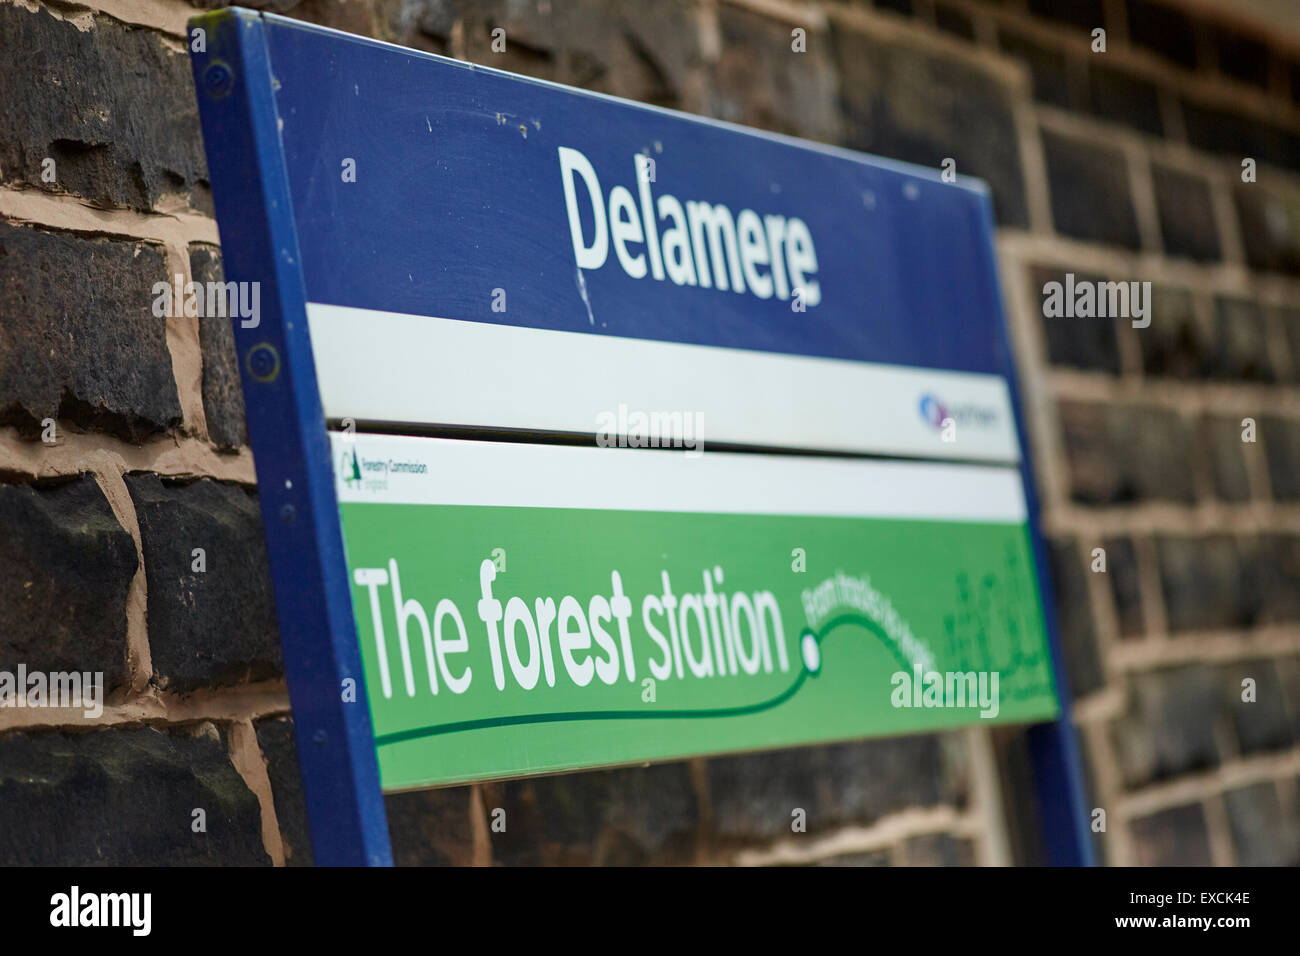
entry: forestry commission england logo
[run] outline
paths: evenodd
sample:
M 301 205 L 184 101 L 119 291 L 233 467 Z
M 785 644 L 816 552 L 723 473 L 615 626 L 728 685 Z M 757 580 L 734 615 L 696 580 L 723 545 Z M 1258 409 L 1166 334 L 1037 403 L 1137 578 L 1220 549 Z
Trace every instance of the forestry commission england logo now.
M 345 486 L 351 488 L 360 484 L 362 479 L 358 457 L 355 450 L 344 450 L 340 468 Z
M 361 457 L 356 449 L 347 449 L 342 452 L 339 468 L 344 486 L 349 490 L 358 490 L 368 492 L 386 492 L 389 488 L 391 479 L 395 476 L 424 476 L 428 474 L 428 465 L 424 461 Z

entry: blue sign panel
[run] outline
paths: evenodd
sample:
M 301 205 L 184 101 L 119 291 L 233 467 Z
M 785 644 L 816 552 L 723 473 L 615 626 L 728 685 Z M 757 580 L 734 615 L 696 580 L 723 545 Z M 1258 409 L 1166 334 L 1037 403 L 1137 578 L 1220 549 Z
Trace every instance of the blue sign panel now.
M 678 409 L 696 415 L 726 459 L 709 474 L 758 463 L 755 450 L 912 460 L 920 487 L 963 487 L 950 501 L 928 497 L 923 511 L 961 521 L 995 511 L 1023 524 L 1046 627 L 1059 717 L 1031 729 L 1048 848 L 1055 863 L 1087 863 L 1091 852 L 1023 423 L 996 280 L 988 191 L 976 181 L 946 182 L 933 171 L 544 83 L 238 8 L 196 18 L 207 45 L 192 58 L 228 281 L 261 283 L 261 314 L 234 325 L 316 860 L 323 863 L 391 863 L 374 739 L 385 718 L 363 674 L 355 596 L 397 586 L 398 564 L 349 569 L 339 511 L 360 515 L 371 495 L 403 493 L 406 508 L 450 508 L 525 501 L 537 511 L 574 499 L 563 452 L 552 489 L 530 486 L 525 446 L 513 483 L 489 468 L 481 479 L 460 475 L 455 503 L 448 483 L 420 484 L 424 441 L 446 461 L 484 457 L 433 435 L 602 442 L 602 435 L 627 439 L 643 409 Z M 639 488 L 638 501 L 672 501 L 681 512 L 707 510 L 673 479 Z M 396 444 L 349 445 L 354 430 L 411 436 Z M 396 464 L 364 453 L 366 447 L 414 449 Z M 970 488 L 1004 487 L 1005 501 L 975 500 Z M 612 492 L 590 508 L 627 509 L 626 499 Z M 815 458 L 763 463 L 773 476 Z M 349 528 L 349 548 L 384 542 Z M 735 506 L 719 484 L 714 511 Z M 415 694 L 410 660 L 404 660 L 407 694 Z M 397 619 L 405 654 L 408 610 Z M 374 637 L 384 642 L 376 597 Z M 431 771 L 411 780 L 453 779 Z M 886 513 L 867 500 L 864 515 Z

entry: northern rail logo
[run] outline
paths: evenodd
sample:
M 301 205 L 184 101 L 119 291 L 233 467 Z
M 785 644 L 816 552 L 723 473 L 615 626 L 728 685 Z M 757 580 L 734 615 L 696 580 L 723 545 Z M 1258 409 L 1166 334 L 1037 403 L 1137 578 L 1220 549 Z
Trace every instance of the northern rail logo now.
M 951 421 L 962 427 L 992 428 L 997 424 L 1000 414 L 996 408 L 971 402 L 950 406 L 933 393 L 925 393 L 919 398 L 918 409 L 921 418 L 935 430 L 943 430 L 945 421 Z

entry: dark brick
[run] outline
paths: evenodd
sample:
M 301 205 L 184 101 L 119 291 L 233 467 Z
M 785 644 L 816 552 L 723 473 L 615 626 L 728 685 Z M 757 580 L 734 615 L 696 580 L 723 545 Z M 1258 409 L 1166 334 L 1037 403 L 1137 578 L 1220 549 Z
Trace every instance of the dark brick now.
M 1071 496 L 1077 502 L 1093 505 L 1120 504 L 1145 500 L 1163 500 L 1187 503 L 1195 502 L 1195 488 L 1190 460 L 1190 444 L 1187 427 L 1178 413 L 1164 408 L 1063 402 L 1059 407 L 1071 479 Z
M 954 7 L 938 4 L 935 8 L 936 25 L 939 30 L 971 41 L 975 40 L 975 29 L 973 19 L 964 12 Z
M 1269 782 L 1263 782 L 1224 792 L 1223 798 L 1235 852 L 1236 866 L 1300 866 L 1300 829 L 1294 817 L 1283 813 L 1275 784 Z
M 1245 755 L 1287 749 L 1292 745 L 1294 738 L 1285 698 L 1285 692 L 1275 663 L 1270 660 L 1249 660 L 1225 665 L 1221 670 L 1225 699 L 1225 708 L 1238 742 L 1238 750 Z M 1251 702 L 1241 699 L 1244 692 L 1242 681 L 1248 677 L 1255 681 L 1255 700 Z
M 471 792 L 468 786 L 385 795 L 385 804 L 394 862 L 399 866 L 464 866 L 473 862 L 473 828 L 470 816 Z
M 1138 330 L 1136 336 L 1141 350 L 1144 373 L 1150 376 L 1166 376 L 1182 378 L 1198 378 L 1210 361 L 1210 354 L 1214 347 L 1212 332 L 1197 318 L 1193 294 L 1188 289 L 1152 285 L 1151 323 L 1147 328 Z
M 712 758 L 708 761 L 709 787 L 716 835 L 724 841 L 790 836 L 793 810 L 805 809 L 808 833 L 822 832 L 847 824 L 867 824 L 887 814 L 907 808 L 956 803 L 966 798 L 965 767 L 956 767 L 955 743 L 935 736 L 920 736 Z
M 1300 202 L 1262 189 L 1258 183 L 1242 183 L 1235 188 L 1234 195 L 1244 248 L 1248 264 L 1255 269 L 1296 275 L 1300 273 Z
M 633 865 L 690 862 L 700 819 L 688 763 L 679 762 L 645 767 L 624 768 L 534 779 L 488 786 L 485 795 L 489 820 L 494 806 L 506 812 L 506 832 L 492 834 L 493 861 L 512 865 Z
M 1183 117 L 1189 143 L 1195 147 L 1232 156 L 1238 160 L 1249 157 L 1259 162 L 1270 163 L 1288 168 L 1295 168 L 1300 159 L 1300 149 L 1294 135 L 1280 128 L 1239 113 L 1184 100 L 1182 104 Z
M 179 195 L 195 208 L 212 210 L 189 61 L 186 50 L 172 49 L 156 31 L 128 27 L 108 17 L 94 16 L 92 29 L 84 30 L 43 10 L 34 12 L 13 4 L 0 7 L 0 74 L 6 78 L 5 109 L 0 112 L 0 181 L 66 191 L 104 206 L 121 205 L 149 211 L 165 197 Z M 41 181 L 42 160 L 55 159 L 57 184 Z
M 702 57 L 696 29 L 686 28 L 695 22 L 696 8 L 689 0 L 667 0 L 654 4 L 609 4 L 603 0 L 575 0 L 547 5 L 514 3 L 509 0 L 413 0 L 372 11 L 369 4 L 340 3 L 319 14 L 346 28 L 417 47 L 442 47 L 456 31 L 463 37 L 464 59 L 502 69 L 655 104 L 699 111 Z M 504 54 L 491 51 L 492 28 L 505 29 L 508 43 Z M 784 49 L 789 53 L 789 28 L 784 30 Z
M 1251 577 L 1256 589 L 1258 602 L 1256 624 L 1267 625 L 1300 621 L 1300 535 L 1267 534 L 1260 537 Z
M 703 111 L 716 118 L 831 143 L 841 135 L 833 48 L 825 34 L 810 32 L 805 53 L 791 54 L 791 26 L 730 5 L 718 7 L 718 24 L 722 44 L 720 57 L 712 69 Z
M 287 717 L 259 719 L 254 725 L 260 750 L 266 762 L 279 830 L 283 843 L 287 866 L 312 865 L 313 858 L 296 745 L 294 723 Z
M 1202 261 L 1218 260 L 1222 255 L 1215 222 L 1209 185 L 1203 178 L 1156 164 L 1152 170 L 1161 229 L 1165 251 L 1168 255 Z
M 21 662 L 30 670 L 103 672 L 105 691 L 112 692 L 127 682 L 126 603 L 130 584 L 138 565 L 135 547 L 129 534 L 119 524 L 94 479 L 84 476 L 62 484 L 36 487 L 0 484 L 0 640 L 0 669 L 11 671 Z
M 215 684 L 223 685 L 273 678 L 283 671 L 259 512 L 254 497 L 245 489 L 208 480 L 185 484 L 161 481 L 157 476 L 141 475 L 126 478 L 139 518 L 148 586 L 149 637 L 156 682 L 166 690 L 183 693 Z M 192 571 L 194 548 L 205 550 L 206 572 Z
M 1245 628 L 1253 624 L 1254 612 L 1251 590 L 1246 579 L 1243 556 L 1236 539 L 1226 534 L 1206 537 L 1161 536 L 1157 540 L 1162 588 L 1170 630 L 1174 632 L 1222 628 Z
M 1138 561 L 1136 549 L 1131 539 L 1124 537 L 1106 539 L 1103 543 L 1107 559 L 1107 575 L 1116 611 L 1120 634 L 1125 638 L 1142 634 L 1146 628 L 1142 604 Z
M 818 861 L 817 866 L 822 867 L 883 867 L 892 865 L 892 859 L 888 850 L 876 850 L 859 853 L 843 854 Z
M 39 422 L 47 417 L 110 431 L 132 440 L 180 424 L 181 413 L 167 348 L 165 321 L 152 315 L 153 283 L 168 280 L 162 250 L 146 243 L 87 238 L 0 223 L 0 424 L 14 424 L 29 432 L 39 432 Z M 16 8 L 0 6 L 0 19 Z
M 1164 131 L 1158 92 L 1155 85 L 1126 72 L 1102 65 L 1094 59 L 1088 63 L 1088 110 L 1101 118 L 1126 125 L 1156 136 L 1163 135 Z
M 1093 572 L 1082 561 L 1075 540 L 1050 540 L 1050 558 L 1058 626 L 1062 641 L 1071 693 L 1074 698 L 1083 697 L 1103 687 L 1105 680 L 1100 661 L 1086 575 Z
M 1078 59 L 1057 49 L 1048 49 L 1029 38 L 1005 29 L 998 29 L 999 44 L 1004 52 L 1023 61 L 1029 67 L 1035 99 L 1045 103 L 1067 109 L 1083 109 L 1082 97 L 1076 93 L 1071 74 L 1083 75 L 1083 67 Z
M 1208 378 L 1241 380 L 1270 383 L 1277 380 L 1270 357 L 1270 349 L 1263 314 L 1256 302 L 1219 295 L 1216 299 L 1215 332 L 1215 348 L 1210 351 L 1205 372 Z
M 1030 13 L 1090 31 L 1095 28 L 1105 26 L 1104 4 L 1102 0 L 1029 0 Z
M 1134 822 L 1130 826 L 1136 852 L 1137 862 L 1140 866 L 1211 866 L 1212 860 L 1203 809 L 1198 803 L 1165 810 Z
M 1239 81 L 1264 88 L 1268 87 L 1269 61 L 1269 52 L 1264 43 L 1226 29 L 1216 29 L 1212 33 L 1221 72 Z
M 1273 497 L 1281 501 L 1300 501 L 1300 421 L 1267 415 L 1258 420 L 1258 436 L 1264 447 Z
M 927 52 L 903 43 L 887 43 L 836 24 L 831 34 L 840 76 L 841 109 L 844 117 L 843 146 L 937 168 L 945 157 L 955 158 L 958 172 L 980 177 L 990 183 L 998 222 L 1011 227 L 1029 224 L 1013 109 L 1013 92 L 992 74 L 952 57 Z
M 1251 493 L 1241 437 L 1242 429 L 1239 419 L 1208 417 L 1201 421 L 1198 434 L 1203 457 L 1208 461 L 1215 496 L 1222 500 L 1239 503 L 1249 500 Z
M 1292 382 L 1300 382 L 1300 309 L 1285 306 L 1266 308 L 1266 311 L 1277 324 L 1282 328 L 1290 359 L 1291 373 L 1288 379 Z
M 1050 190 L 1053 218 L 1057 232 L 1075 238 L 1137 249 L 1140 241 L 1125 159 L 1120 151 L 1043 131 L 1042 136 Z
M 230 762 L 225 742 L 211 724 L 188 731 L 174 729 L 164 734 L 151 728 L 106 730 L 79 734 L 55 732 L 10 734 L 0 738 L 0 861 L 5 865 L 266 865 L 270 862 L 262 843 L 259 803 Z M 194 809 L 205 810 L 206 832 L 193 832 Z
M 1116 334 L 1116 320 L 1112 318 L 1081 318 L 1043 315 L 1042 320 L 1049 361 L 1053 364 L 1106 372 L 1118 376 L 1121 367 Z M 1060 283 L 1064 291 L 1067 273 L 1052 269 L 1035 269 L 1032 273 L 1032 296 L 1042 305 L 1046 298 L 1045 287 L 1052 282 Z M 1104 281 L 1100 276 L 1075 274 L 1075 283 Z
M 209 436 L 215 444 L 228 448 L 237 448 L 248 443 L 243 398 L 232 321 L 224 317 L 198 318 L 203 367 L 202 378 L 202 394 Z M 189 251 L 191 273 L 194 283 L 225 282 L 219 248 L 202 245 L 192 245 Z
M 886 10 L 905 15 L 910 16 L 914 14 L 913 4 L 913 0 L 874 0 L 874 7 L 881 10 Z
M 1188 69 L 1194 69 L 1197 62 L 1197 44 L 1192 22 L 1185 14 L 1166 5 L 1145 0 L 1128 0 L 1128 28 L 1131 42 L 1167 58 L 1173 62 Z
M 908 838 L 904 845 L 904 853 L 908 866 L 973 866 L 975 862 L 974 844 L 969 840 L 942 833 L 929 834 Z
M 1216 673 L 1205 666 L 1197 664 L 1162 671 L 1137 674 L 1129 679 L 1127 712 L 1112 724 L 1111 735 L 1124 784 L 1128 788 L 1134 788 L 1218 765 L 1220 758 L 1215 731 L 1224 717 L 1221 684 Z

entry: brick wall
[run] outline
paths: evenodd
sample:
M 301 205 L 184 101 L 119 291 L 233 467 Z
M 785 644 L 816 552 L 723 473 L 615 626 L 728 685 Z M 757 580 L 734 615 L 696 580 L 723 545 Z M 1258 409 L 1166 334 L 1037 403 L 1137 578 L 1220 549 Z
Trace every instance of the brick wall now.
M 280 0 L 269 7 L 302 19 L 588 88 L 934 166 L 948 156 L 994 189 L 1002 278 L 1025 392 L 1092 805 L 1108 812 L 1097 846 L 1108 863 L 1300 863 L 1300 65 L 1300 49 L 1151 0 L 880 0 L 872 4 L 773 0 L 529 3 L 410 0 Z M 152 315 L 154 282 L 219 275 L 220 258 L 185 47 L 185 19 L 201 7 L 176 0 L 0 1 L 0 608 L 0 668 L 103 671 L 110 695 L 101 717 L 54 710 L 0 710 L 0 862 L 306 863 L 310 854 L 230 331 L 224 321 Z M 1034 860 L 1036 852 L 1021 733 L 980 729 L 948 734 L 729 757 L 392 796 L 387 806 L 400 863 L 696 863 L 953 864 Z M 1153 283 L 1153 322 L 1043 318 L 1042 285 L 1061 275 Z M 506 28 L 507 53 L 490 52 L 490 30 Z M 807 811 L 808 833 L 791 833 L 792 809 Z M 807 53 L 791 52 L 791 29 L 807 31 Z M 1107 52 L 1091 51 L 1093 28 L 1107 29 Z M 1256 182 L 1242 182 L 1242 159 L 1256 160 Z M 1256 421 L 1256 442 L 1242 441 L 1242 418 Z M 1240 699 L 1245 677 L 1255 681 L 1256 700 Z

